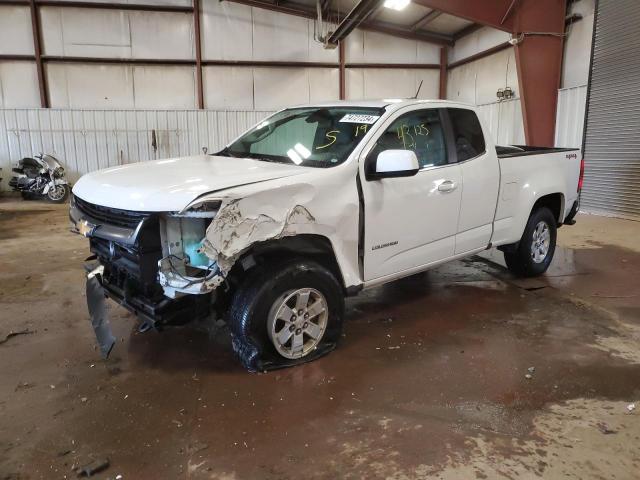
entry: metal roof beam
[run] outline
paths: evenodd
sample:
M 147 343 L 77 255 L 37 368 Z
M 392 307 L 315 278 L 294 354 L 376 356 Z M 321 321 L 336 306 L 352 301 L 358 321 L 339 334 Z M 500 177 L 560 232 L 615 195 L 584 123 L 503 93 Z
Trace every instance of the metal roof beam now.
M 357 27 L 361 24 L 383 5 L 384 0 L 359 0 L 353 8 L 341 21 L 334 32 L 329 37 L 327 41 L 330 45 L 336 45 L 343 40 Z
M 436 10 L 432 10 L 425 15 L 419 20 L 411 26 L 411 30 L 415 31 L 416 30 L 423 28 L 437 18 L 442 15 L 443 12 Z
M 407 28 L 400 27 L 386 23 L 380 22 L 365 21 L 356 27 L 362 30 L 376 32 L 398 37 L 410 39 L 445 46 L 452 46 L 454 43 L 452 36 L 425 31 L 415 32 Z M 261 0 L 225 0 L 231 2 L 291 15 L 312 19 L 316 19 L 316 13 L 315 9 L 311 10 L 297 5 L 294 8 L 291 3 L 287 5 L 277 5 Z M 329 11 L 329 15 L 333 18 L 338 18 L 339 14 L 334 11 Z

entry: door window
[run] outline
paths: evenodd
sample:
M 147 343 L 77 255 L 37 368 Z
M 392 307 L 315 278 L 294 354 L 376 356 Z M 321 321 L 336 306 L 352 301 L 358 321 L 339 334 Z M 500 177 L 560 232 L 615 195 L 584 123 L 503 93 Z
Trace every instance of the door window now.
M 485 144 L 484 135 L 479 121 L 474 111 L 465 109 L 449 108 L 448 111 L 452 127 L 456 149 L 457 157 L 457 161 L 460 162 L 473 158 L 485 153 Z
M 392 124 L 379 138 L 369 158 L 375 159 L 381 151 L 394 149 L 411 150 L 415 152 L 421 168 L 443 165 L 447 163 L 447 155 L 443 130 L 438 109 L 426 109 L 408 113 L 399 117 Z M 368 167 L 372 169 L 376 162 L 370 161 Z

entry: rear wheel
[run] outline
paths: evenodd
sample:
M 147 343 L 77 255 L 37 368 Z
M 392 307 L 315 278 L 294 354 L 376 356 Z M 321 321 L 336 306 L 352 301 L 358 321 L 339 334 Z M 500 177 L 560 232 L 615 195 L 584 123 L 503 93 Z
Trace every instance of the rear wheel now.
M 504 251 L 505 262 L 509 270 L 517 276 L 530 277 L 543 274 L 548 268 L 553 258 L 555 250 L 557 234 L 556 220 L 552 212 L 547 207 L 542 207 L 533 211 L 528 221 L 520 242 L 514 248 Z
M 269 265 L 268 268 L 260 267 L 239 286 L 232 299 L 228 317 L 233 340 L 234 350 L 246 368 L 251 371 L 261 371 L 292 366 L 313 360 L 331 351 L 336 345 L 341 333 L 344 307 L 344 300 L 341 286 L 330 271 L 314 261 L 294 260 Z

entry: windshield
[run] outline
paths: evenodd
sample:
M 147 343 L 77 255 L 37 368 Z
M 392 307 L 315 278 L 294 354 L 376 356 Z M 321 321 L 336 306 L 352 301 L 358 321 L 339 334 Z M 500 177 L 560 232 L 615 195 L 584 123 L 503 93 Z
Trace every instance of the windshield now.
M 345 161 L 371 127 L 380 118 L 385 109 L 375 108 L 341 107 L 310 107 L 284 110 L 270 117 L 242 136 L 218 154 L 228 156 L 249 158 L 323 168 L 335 166 Z

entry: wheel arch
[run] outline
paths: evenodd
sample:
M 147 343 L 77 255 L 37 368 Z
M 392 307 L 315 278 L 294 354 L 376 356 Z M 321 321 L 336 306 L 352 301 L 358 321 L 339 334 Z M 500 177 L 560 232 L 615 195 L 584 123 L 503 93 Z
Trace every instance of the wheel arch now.
M 564 218 L 565 202 L 565 196 L 560 192 L 544 194 L 536 199 L 530 211 L 530 215 L 539 208 L 545 207 L 550 209 L 556 221 L 556 227 L 561 226 Z
M 345 292 L 349 292 L 333 246 L 329 238 L 318 234 L 298 234 L 255 243 L 238 258 L 228 276 L 232 277 L 240 275 L 258 265 L 295 257 L 309 258 L 316 261 L 331 271 Z

